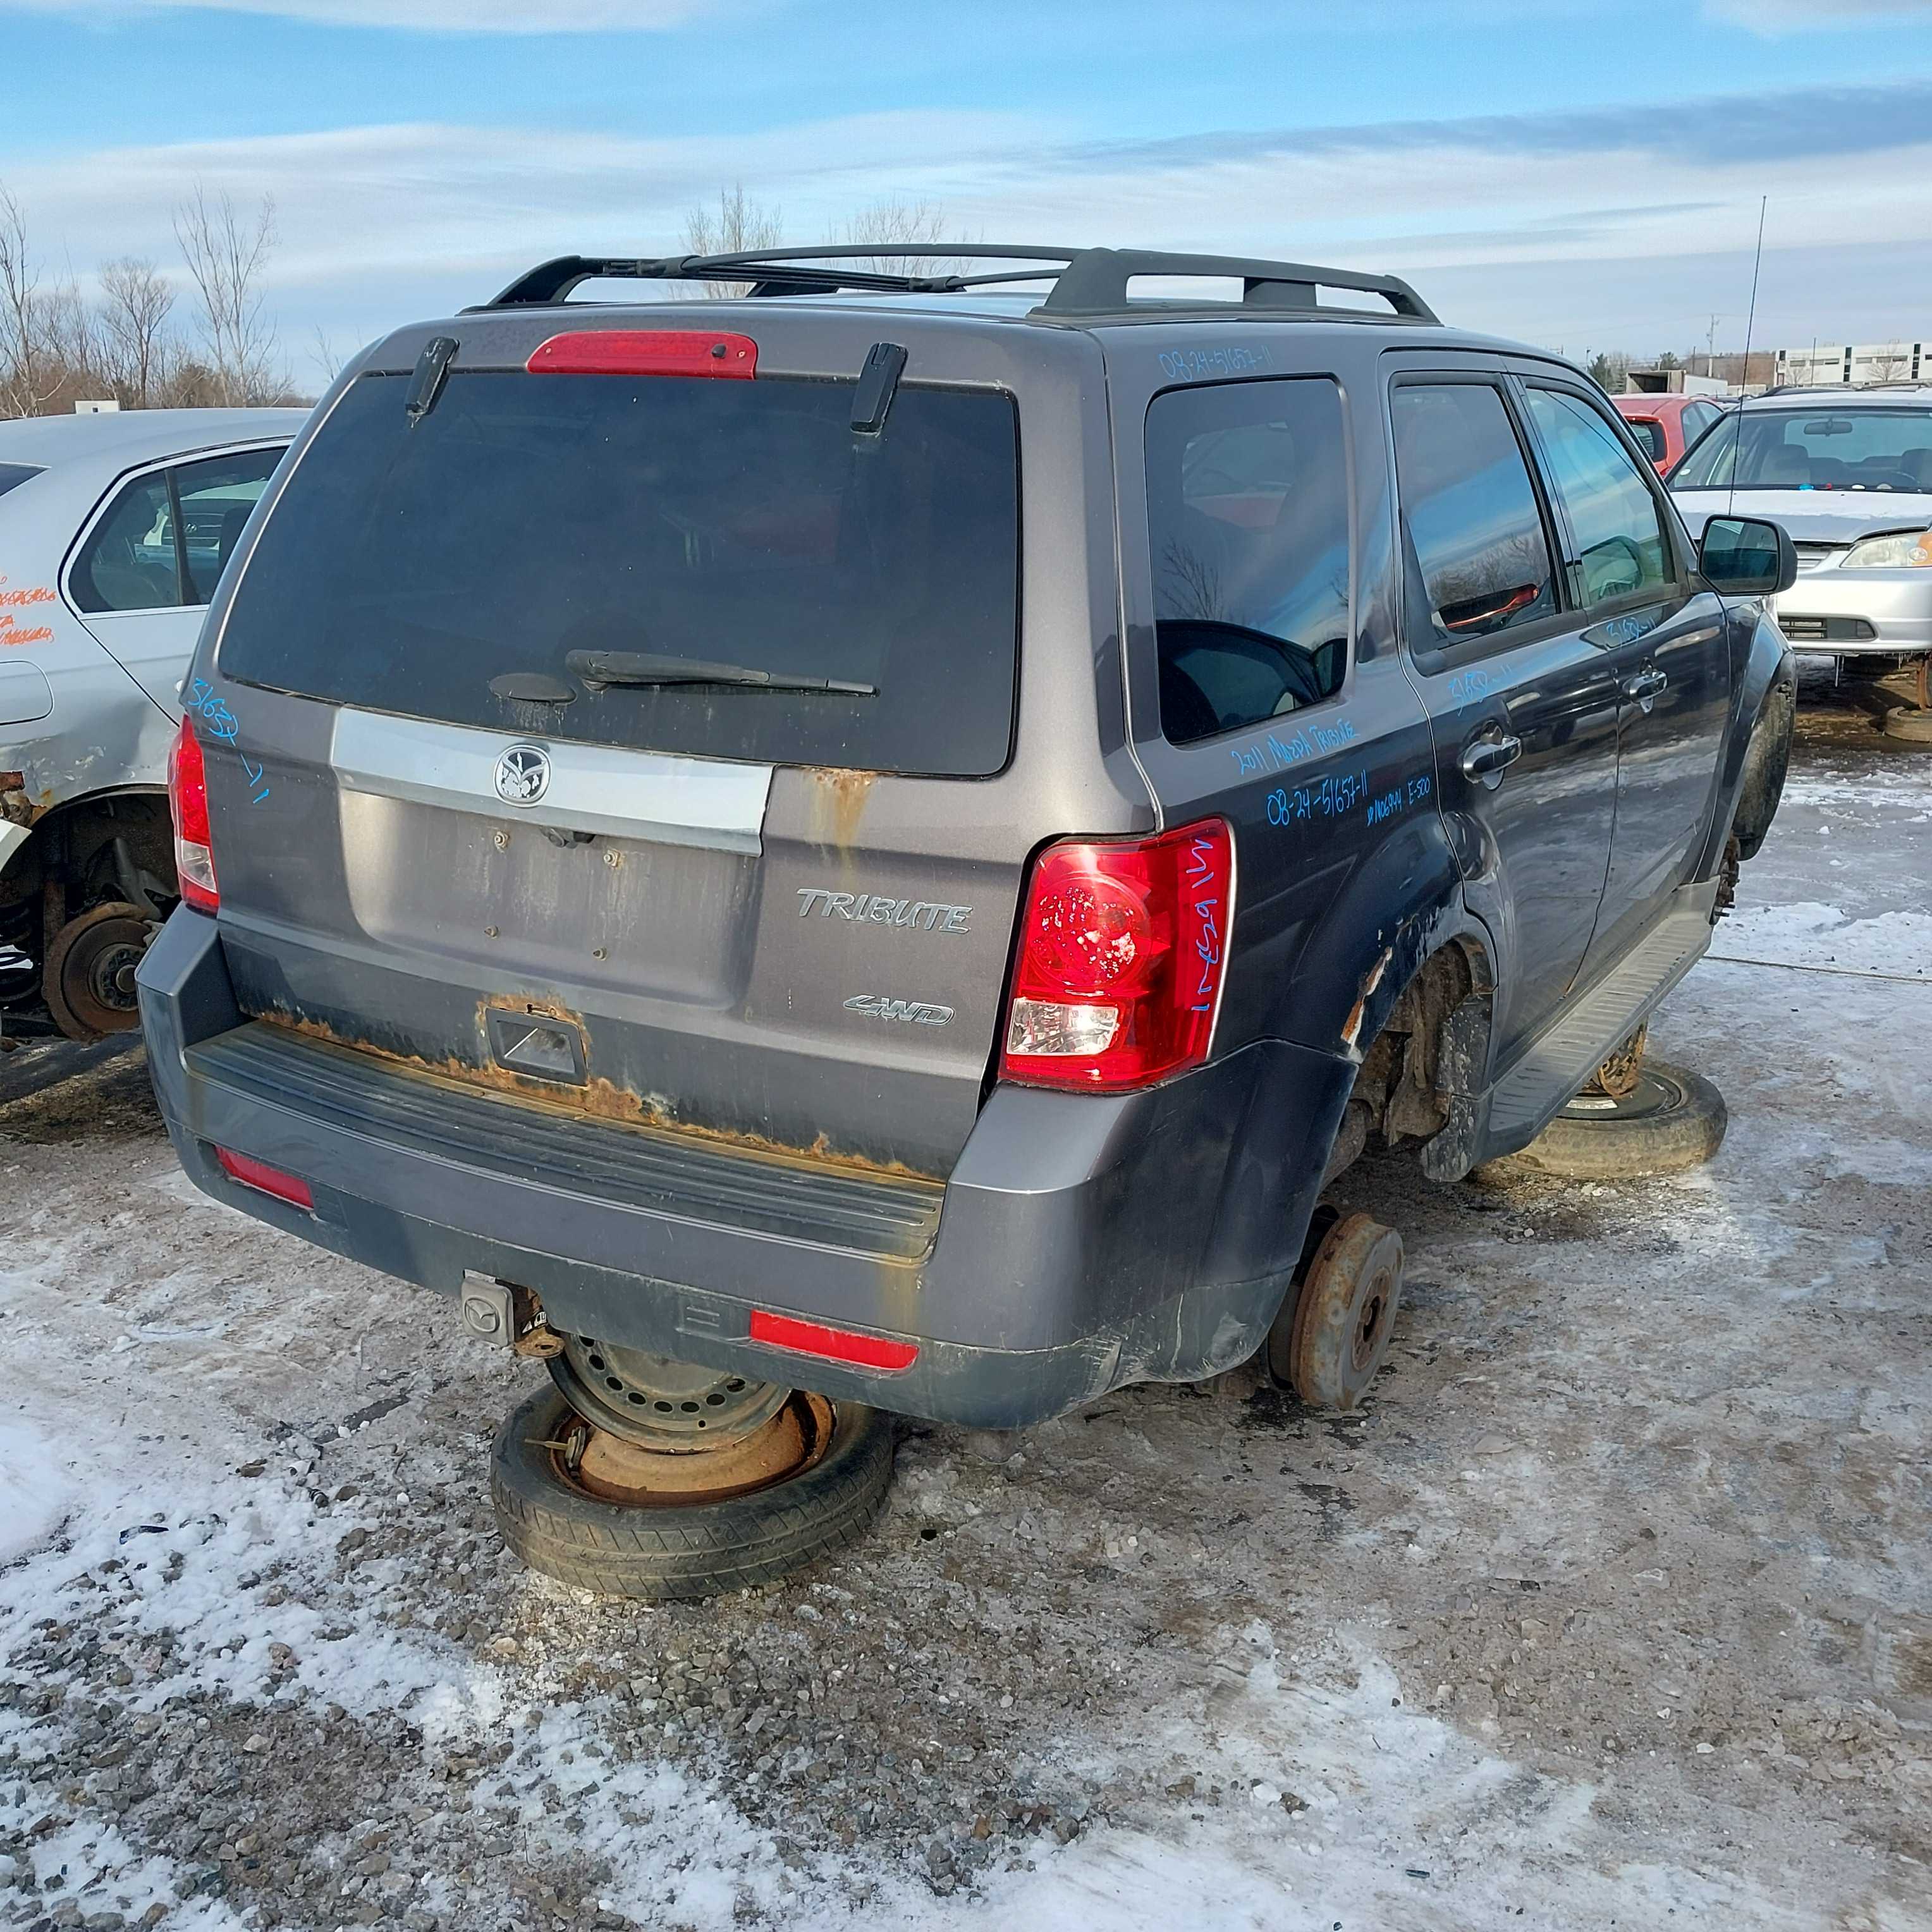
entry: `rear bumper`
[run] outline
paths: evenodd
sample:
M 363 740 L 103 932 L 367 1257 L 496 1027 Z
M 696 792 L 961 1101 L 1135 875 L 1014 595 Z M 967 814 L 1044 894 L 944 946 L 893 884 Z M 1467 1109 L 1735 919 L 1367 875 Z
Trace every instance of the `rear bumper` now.
M 172 918 L 140 969 L 142 1015 L 158 1098 L 183 1166 L 204 1192 L 358 1262 L 452 1294 L 470 1271 L 534 1288 L 554 1324 L 616 1342 L 942 1420 L 1010 1428 L 1042 1420 L 1132 1380 L 1197 1378 L 1239 1362 L 1258 1344 L 1286 1289 L 1354 1071 L 1352 1063 L 1282 1042 L 1259 1042 L 1154 1090 L 1112 1097 L 996 1088 L 946 1184 L 827 1166 L 686 1136 L 615 1126 L 451 1082 L 244 1018 L 236 1006 L 216 922 L 184 909 Z M 916 1342 L 914 1366 L 894 1374 L 862 1370 L 769 1348 L 748 1336 L 756 1308 Z M 312 1215 L 230 1180 L 213 1156 L 218 1144 L 302 1177 L 314 1190 Z

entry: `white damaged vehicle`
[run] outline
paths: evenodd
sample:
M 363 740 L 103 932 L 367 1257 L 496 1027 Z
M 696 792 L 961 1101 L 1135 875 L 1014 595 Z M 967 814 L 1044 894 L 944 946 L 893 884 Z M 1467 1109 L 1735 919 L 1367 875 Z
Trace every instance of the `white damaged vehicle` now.
M 293 409 L 128 412 L 0 422 L 0 1033 L 58 1032 L 87 1040 L 136 1025 L 134 966 L 178 897 L 165 785 L 167 753 L 182 713 L 179 688 L 208 602 L 260 494 L 307 412 Z

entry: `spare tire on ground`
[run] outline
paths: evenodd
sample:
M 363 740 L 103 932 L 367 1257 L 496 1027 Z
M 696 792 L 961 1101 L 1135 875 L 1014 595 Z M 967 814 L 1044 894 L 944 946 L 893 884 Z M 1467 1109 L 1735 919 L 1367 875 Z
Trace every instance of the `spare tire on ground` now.
M 1684 1172 L 1712 1158 L 1722 1144 L 1727 1124 L 1726 1106 L 1714 1085 L 1696 1074 L 1654 1059 L 1646 1060 L 1630 1090 L 1619 1096 L 1585 1091 L 1574 1098 L 1535 1140 L 1519 1152 L 1484 1165 L 1474 1173 L 1478 1180 L 1505 1181 L 1531 1172 L 1576 1180 L 1621 1180 Z
M 519 1406 L 499 1429 L 493 1450 L 490 1488 L 497 1523 L 508 1548 L 529 1567 L 571 1585 L 602 1594 L 654 1602 L 700 1598 L 776 1580 L 808 1562 L 848 1546 L 863 1536 L 881 1506 L 892 1476 L 894 1444 L 892 1418 L 880 1411 L 795 1394 L 797 1425 L 809 1440 L 808 1454 L 794 1470 L 760 1486 L 707 1498 L 698 1490 L 670 1501 L 614 1501 L 598 1474 L 595 1457 L 616 1440 L 589 1426 L 554 1387 L 546 1387 Z M 621 1471 L 623 1444 L 616 1444 L 614 1466 Z

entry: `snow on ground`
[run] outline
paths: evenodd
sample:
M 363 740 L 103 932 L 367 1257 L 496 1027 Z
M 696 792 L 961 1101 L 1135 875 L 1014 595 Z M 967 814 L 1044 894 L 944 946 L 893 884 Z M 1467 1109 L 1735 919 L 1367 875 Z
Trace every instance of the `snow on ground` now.
M 762 1592 L 657 1611 L 597 1603 L 517 1570 L 495 1545 L 484 1488 L 488 1432 L 530 1376 L 458 1340 L 446 1306 L 277 1235 L 182 1187 L 146 1100 L 140 1060 L 31 1049 L 1 1067 L 0 1406 L 0 1922 L 35 1925 L 526 1927 L 1190 1928 L 1437 1932 L 1493 1923 L 1901 1932 L 1932 1924 L 1931 1280 L 1925 1106 L 1932 1046 L 1922 878 L 1910 862 L 1921 771 L 1839 734 L 1808 740 L 1785 812 L 1717 950 L 1682 986 L 1658 1020 L 1658 1050 L 1715 1078 L 1732 1112 L 1724 1149 L 1698 1173 L 1648 1185 L 1429 1189 L 1394 1158 L 1352 1172 L 1348 1196 L 1405 1229 L 1410 1282 L 1392 1364 L 1363 1419 L 1326 1422 L 1242 1375 L 1211 1389 L 1134 1389 L 1012 1438 L 910 1427 L 886 1516 L 850 1557 Z

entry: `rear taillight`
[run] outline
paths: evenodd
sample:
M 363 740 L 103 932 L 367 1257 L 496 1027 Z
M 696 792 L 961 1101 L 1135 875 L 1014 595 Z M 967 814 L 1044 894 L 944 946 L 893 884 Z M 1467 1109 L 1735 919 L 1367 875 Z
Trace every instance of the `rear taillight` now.
M 1102 1090 L 1147 1085 L 1205 1060 L 1220 1001 L 1234 886 L 1232 837 L 1227 822 L 1216 818 L 1135 842 L 1065 842 L 1046 847 L 1034 861 L 1024 904 L 1000 1064 L 1002 1078 L 1031 1084 Z
M 313 1212 L 313 1192 L 307 1181 L 247 1155 L 218 1146 L 214 1150 L 218 1164 L 230 1178 L 240 1184 L 308 1212 Z
M 176 866 L 181 895 L 185 903 L 211 914 L 219 910 L 218 891 L 211 849 L 206 784 L 202 752 L 190 720 L 184 716 L 170 750 L 168 764 L 168 789 L 173 824 Z

